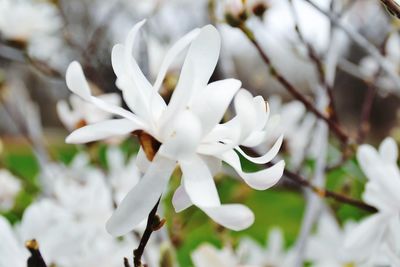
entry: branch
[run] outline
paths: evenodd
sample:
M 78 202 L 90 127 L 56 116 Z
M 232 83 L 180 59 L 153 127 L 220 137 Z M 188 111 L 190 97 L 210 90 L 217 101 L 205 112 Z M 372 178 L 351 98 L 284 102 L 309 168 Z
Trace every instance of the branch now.
M 47 266 L 40 252 L 38 242 L 34 239 L 26 242 L 25 247 L 30 251 L 31 255 L 28 259 L 27 263 L 27 267 L 47 267 Z
M 396 85 L 397 88 L 400 88 L 400 79 L 395 71 L 386 60 L 382 55 L 378 49 L 373 45 L 364 37 L 356 31 L 350 27 L 346 25 L 335 15 L 329 12 L 324 10 L 317 5 L 311 0 L 304 0 L 312 6 L 321 13 L 325 15 L 332 23 L 334 25 L 342 30 L 358 45 L 362 48 L 375 59 L 380 66 L 390 77 Z M 387 2 L 394 2 L 391 0 L 387 0 Z
M 251 30 L 242 24 L 239 27 L 256 48 L 264 62 L 269 66 L 269 70 L 271 75 L 290 93 L 297 99 L 302 102 L 309 111 L 315 114 L 317 118 L 325 121 L 328 125 L 330 129 L 338 138 L 341 142 L 347 144 L 351 141 L 349 136 L 344 131 L 341 127 L 328 117 L 322 113 L 298 90 L 284 77 L 279 72 L 273 64 L 271 60 L 261 47 Z
M 377 209 L 359 200 L 353 199 L 349 197 L 342 194 L 337 193 L 314 185 L 310 182 L 298 174 L 297 174 L 286 169 L 284 171 L 284 176 L 294 182 L 298 184 L 309 188 L 315 193 L 321 197 L 324 197 L 331 198 L 339 202 L 354 206 L 369 212 L 375 212 L 378 210 Z
M 400 19 L 400 8 L 399 4 L 395 3 L 397 2 L 393 0 L 380 0 L 383 5 L 385 5 L 385 6 L 389 13 L 396 17 Z
M 143 256 L 144 250 L 153 232 L 158 230 L 164 225 L 165 221 L 165 219 L 160 219 L 160 218 L 156 213 L 160 202 L 161 196 L 151 211 L 148 217 L 146 228 L 142 237 L 139 244 L 138 248 L 134 250 L 133 255 L 134 253 L 134 266 L 137 267 L 142 267 L 141 258 Z

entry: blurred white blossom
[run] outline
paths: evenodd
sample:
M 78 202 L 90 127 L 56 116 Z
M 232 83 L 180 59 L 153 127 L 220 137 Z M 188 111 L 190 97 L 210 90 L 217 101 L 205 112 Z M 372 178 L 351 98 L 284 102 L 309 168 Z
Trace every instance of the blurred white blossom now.
M 8 170 L 4 169 L 0 169 L 0 211 L 3 210 L 8 210 L 12 208 L 14 204 L 15 199 L 21 189 L 21 184 L 20 180 L 10 173 Z
M 365 260 L 372 256 L 377 251 L 381 251 L 391 266 L 396 266 L 400 265 L 400 197 L 400 172 L 397 164 L 398 156 L 398 148 L 396 142 L 391 138 L 386 138 L 381 144 L 378 150 L 367 144 L 360 146 L 357 152 L 357 158 L 360 165 L 368 180 L 365 189 L 363 196 L 364 201 L 376 208 L 378 212 L 364 219 L 360 223 L 348 236 L 346 240 L 345 246 L 347 250 L 363 252 L 359 257 Z

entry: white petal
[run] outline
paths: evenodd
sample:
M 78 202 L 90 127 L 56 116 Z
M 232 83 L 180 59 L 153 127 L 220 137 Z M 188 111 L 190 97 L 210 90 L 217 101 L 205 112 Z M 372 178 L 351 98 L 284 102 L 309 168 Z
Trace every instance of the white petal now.
M 379 148 L 379 151 L 380 155 L 384 161 L 395 164 L 397 163 L 398 155 L 398 148 L 396 143 L 394 139 L 389 137 L 382 142 Z
M 184 210 L 192 205 L 192 203 L 190 199 L 183 186 L 181 184 L 176 190 L 173 196 L 172 201 L 173 206 L 176 212 L 180 212 Z
M 0 246 L 0 266 L 4 267 L 8 266 L 19 267 L 26 267 L 26 262 L 28 258 L 28 251 L 24 249 L 22 245 L 18 241 L 14 234 L 13 230 L 10 224 L 4 217 L 0 216 L 0 235 L 1 239 Z
M 184 188 L 193 204 L 200 207 L 213 207 L 221 205 L 215 183 L 208 167 L 197 155 L 179 162 L 181 167 L 182 172 L 182 176 Z
M 130 133 L 136 130 L 141 129 L 140 125 L 136 125 L 131 121 L 127 119 L 115 119 L 113 120 L 108 120 L 85 126 L 76 130 L 69 135 L 66 139 L 66 143 L 76 144 L 85 143 L 105 139 L 117 136 L 122 136 Z
M 201 125 L 198 119 L 194 116 L 192 112 L 187 110 L 176 116 L 176 120 L 173 125 L 171 125 L 170 129 L 164 129 L 164 142 L 158 153 L 160 153 L 163 155 L 172 159 L 183 159 L 189 156 L 189 157 L 195 152 L 200 140 L 202 134 L 202 130 Z
M 250 173 L 244 173 L 241 167 L 239 156 L 232 150 L 225 153 L 221 156 L 221 159 L 233 167 L 240 177 L 242 177 L 247 184 L 251 187 L 258 190 L 264 190 L 269 188 L 276 184 L 282 176 L 284 169 L 285 164 L 283 160 L 282 160 L 270 167 L 256 172 Z
M 197 37 L 200 31 L 200 29 L 196 28 L 185 35 L 176 42 L 169 50 L 165 56 L 160 68 L 155 82 L 153 86 L 154 91 L 159 91 L 159 90 L 164 79 L 168 69 L 177 56 L 193 41 L 193 39 Z
M 69 89 L 74 93 L 87 100 L 90 98 L 91 94 L 90 88 L 87 82 L 85 77 L 81 66 L 77 61 L 73 61 L 68 67 L 67 71 L 66 72 L 66 82 Z
M 205 88 L 214 70 L 217 63 L 220 49 L 220 37 L 215 27 L 208 25 L 201 29 L 198 35 L 191 44 L 183 65 L 179 80 L 166 111 L 163 115 L 162 124 L 169 124 L 171 120 L 173 120 L 175 114 L 186 107 L 189 103 L 193 95 L 198 91 Z
M 367 218 L 362 221 L 356 228 L 351 231 L 350 235 L 346 237 L 344 244 L 344 249 L 351 251 L 362 251 L 365 256 L 370 255 L 377 247 L 382 240 L 382 237 L 388 225 L 387 224 L 388 219 L 386 215 L 378 213 Z
M 198 116 L 202 124 L 204 134 L 206 134 L 212 129 L 220 122 L 228 107 L 232 99 L 241 86 L 241 81 L 234 79 L 225 79 L 227 80 L 222 80 L 211 83 L 205 88 L 197 93 L 194 97 L 192 107 L 193 112 Z
M 252 211 L 247 207 L 243 205 L 239 204 L 228 204 L 215 207 L 199 207 L 210 217 L 216 222 L 221 225 L 229 229 L 236 231 L 240 231 L 245 229 L 252 225 L 254 221 L 254 215 Z
M 361 145 L 357 151 L 357 159 L 363 171 L 366 175 L 368 179 L 373 180 L 378 178 L 376 176 L 375 178 L 377 164 L 380 162 L 378 153 L 377 152 L 372 146 L 368 145 Z
M 75 112 L 70 109 L 66 101 L 62 100 L 57 102 L 57 106 L 56 107 L 58 116 L 65 127 L 69 130 L 73 130 L 75 127 L 80 118 L 79 117 Z
M 241 136 L 241 140 L 245 140 L 250 134 L 250 133 L 254 131 L 259 123 L 257 120 L 258 117 L 256 107 L 254 103 L 252 95 L 246 90 L 242 89 L 236 94 L 234 102 L 235 106 L 236 116 L 240 122 L 242 131 Z
M 165 189 L 172 173 L 176 165 L 175 161 L 167 159 L 158 154 L 157 153 L 148 170 L 139 182 L 127 195 L 122 201 L 106 224 L 107 231 L 115 236 L 120 236 L 125 234 L 130 231 L 146 218 Z
M 146 172 L 151 163 L 148 159 L 142 147 L 140 147 L 140 148 L 137 155 L 136 161 L 136 165 L 139 170 L 143 173 Z
M 238 147 L 238 148 L 235 149 L 243 156 L 250 161 L 257 164 L 264 164 L 271 161 L 278 153 L 283 141 L 283 135 L 281 135 L 270 150 L 265 154 L 263 156 L 257 157 L 252 157 L 248 155 Z

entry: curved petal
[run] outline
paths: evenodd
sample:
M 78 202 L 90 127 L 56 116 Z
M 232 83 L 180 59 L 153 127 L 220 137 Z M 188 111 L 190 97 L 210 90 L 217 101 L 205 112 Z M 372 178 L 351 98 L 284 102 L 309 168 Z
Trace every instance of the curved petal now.
M 169 123 L 179 111 L 185 108 L 189 103 L 194 94 L 206 86 L 214 70 L 218 60 L 220 48 L 220 37 L 218 31 L 211 25 L 207 25 L 200 30 L 200 32 L 192 42 L 190 46 L 182 68 L 178 83 L 175 89 L 165 113 L 163 114 L 162 123 L 164 125 Z
M 192 107 L 193 112 L 198 116 L 202 124 L 204 134 L 206 134 L 212 130 L 221 120 L 234 96 L 241 86 L 241 81 L 234 79 L 225 79 L 227 80 L 222 80 L 211 83 L 205 88 L 197 93 L 194 97 Z
M 236 231 L 240 231 L 246 229 L 254 223 L 254 215 L 252 211 L 247 207 L 243 205 L 239 204 L 227 204 L 216 207 L 198 207 L 201 209 L 211 218 L 216 222 L 221 225 L 229 229 Z
M 106 228 L 109 233 L 115 236 L 120 236 L 125 234 L 130 231 L 146 218 L 165 189 L 172 173 L 176 165 L 176 161 L 168 159 L 157 154 L 144 176 L 139 182 L 127 195 L 122 201 L 106 224 Z
M 183 179 L 182 183 L 186 192 L 190 199 L 193 204 L 200 207 L 213 207 L 221 205 L 220 201 L 215 183 L 208 167 L 198 156 L 194 156 L 190 158 L 180 161 L 179 163 L 182 171 Z
M 136 157 L 136 165 L 139 170 L 143 173 L 145 173 L 149 167 L 151 163 L 148 159 L 142 147 L 140 147 L 138 153 Z
M 180 212 L 186 209 L 192 205 L 192 203 L 190 199 L 183 186 L 181 184 L 176 190 L 173 196 L 172 201 L 173 206 L 176 212 Z
M 73 61 L 68 67 L 66 73 L 66 82 L 67 86 L 72 92 L 86 100 L 89 100 L 91 96 L 91 93 L 89 85 L 84 75 L 81 65 L 77 61 Z
M 131 133 L 136 130 L 141 129 L 140 125 L 136 125 L 131 121 L 127 119 L 116 119 L 112 120 L 108 120 L 85 126 L 76 130 L 69 135 L 66 139 L 66 143 L 77 144 L 86 143 L 99 140 L 106 139 L 111 137 L 120 136 Z
M 278 153 L 283 141 L 283 135 L 281 135 L 272 147 L 267 153 L 262 156 L 258 157 L 252 157 L 248 155 L 239 147 L 236 148 L 237 151 L 243 156 L 250 161 L 257 164 L 264 164 L 271 161 Z
M 62 100 L 57 102 L 56 108 L 59 119 L 68 130 L 73 130 L 75 127 L 80 118 L 78 114 L 72 110 L 71 110 L 66 101 Z
M 191 112 L 187 110 L 176 116 L 176 120 L 173 125 L 171 125 L 169 129 L 165 129 L 163 133 L 164 133 L 163 144 L 158 153 L 175 160 L 182 159 L 189 157 L 194 154 L 199 143 L 202 134 L 202 130 L 201 125 L 199 121 L 195 115 Z
M 242 171 L 240 160 L 238 155 L 232 150 L 225 153 L 221 156 L 221 159 L 233 167 L 240 177 L 242 177 L 247 184 L 251 187 L 258 190 L 264 190 L 269 188 L 276 184 L 282 176 L 283 174 L 285 164 L 283 160 L 282 160 L 270 167 L 256 172 L 250 173 L 246 173 Z
M 29 254 L 27 250 L 23 248 L 23 247 L 18 241 L 14 234 L 13 230 L 10 224 L 4 217 L 0 216 L 0 234 L 1 238 L 0 247 L 0 266 L 25 267 Z

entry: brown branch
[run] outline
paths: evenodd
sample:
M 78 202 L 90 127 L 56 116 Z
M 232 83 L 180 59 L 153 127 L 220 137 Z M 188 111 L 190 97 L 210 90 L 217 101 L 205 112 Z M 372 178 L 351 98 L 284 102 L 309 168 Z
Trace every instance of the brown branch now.
M 396 17 L 400 19 L 400 8 L 399 4 L 398 4 L 393 0 L 380 0 L 381 3 L 385 6 L 389 13 Z
M 338 138 L 342 143 L 347 144 L 352 142 L 351 138 L 347 134 L 338 124 L 318 110 L 313 104 L 280 73 L 273 64 L 271 60 L 261 47 L 254 35 L 252 31 L 243 24 L 242 23 L 239 27 L 256 48 L 264 62 L 268 65 L 270 74 L 291 94 L 297 99 L 303 103 L 308 110 L 316 115 L 316 117 L 326 122 L 330 129 Z
M 351 198 L 345 195 L 341 194 L 316 186 L 306 179 L 300 175 L 285 168 L 283 175 L 288 179 L 294 182 L 299 185 L 310 189 L 321 197 L 330 198 L 342 203 L 354 206 L 369 212 L 376 212 L 377 209 L 367 204 L 362 201 Z M 250 155 L 254 156 L 256 157 L 261 155 L 253 149 L 246 147 L 242 147 L 243 150 Z M 262 165 L 266 167 L 270 167 L 274 164 L 270 162 Z
M 134 253 L 134 266 L 137 267 L 141 267 L 143 266 L 141 261 L 142 255 L 143 257 L 144 250 L 153 232 L 158 230 L 164 225 L 165 221 L 164 219 L 160 219 L 160 218 L 156 213 L 160 202 L 161 196 L 151 211 L 148 217 L 146 228 L 142 237 L 139 244 L 138 248 L 134 250 L 133 255 Z
M 339 202 L 357 207 L 366 211 L 371 212 L 375 212 L 378 210 L 377 209 L 359 200 L 354 199 L 342 194 L 337 193 L 314 185 L 309 181 L 304 178 L 300 175 L 285 169 L 284 172 L 284 176 L 294 182 L 310 189 L 315 193 L 321 197 L 324 197 L 331 198 Z
M 30 251 L 31 255 L 28 259 L 27 262 L 27 266 L 30 267 L 47 267 L 47 266 L 40 252 L 38 242 L 34 239 L 32 240 L 30 240 L 25 243 L 26 248 Z

